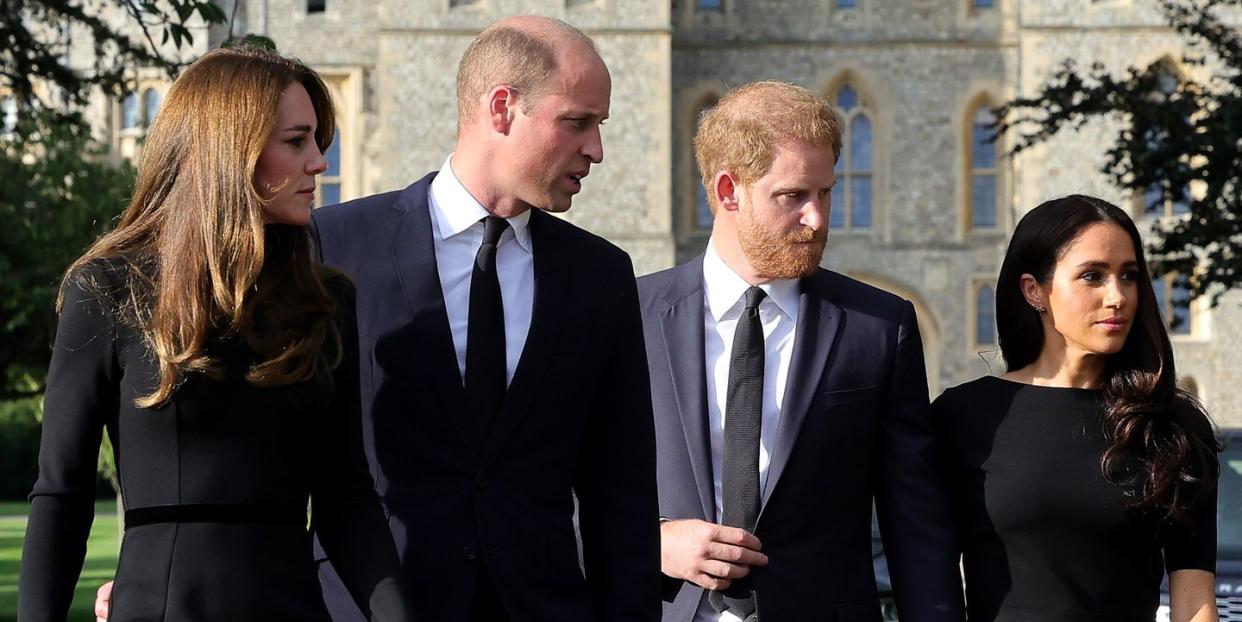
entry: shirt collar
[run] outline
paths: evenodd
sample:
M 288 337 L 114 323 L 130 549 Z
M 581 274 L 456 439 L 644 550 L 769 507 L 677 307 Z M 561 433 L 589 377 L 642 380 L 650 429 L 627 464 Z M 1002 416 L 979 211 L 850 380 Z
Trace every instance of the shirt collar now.
M 451 165 L 452 153 L 430 184 L 429 197 L 432 213 L 443 241 L 465 232 L 490 213 L 473 197 L 456 176 Z M 529 209 L 507 220 L 519 245 L 529 253 L 531 249 L 530 231 L 528 226 L 532 211 Z
M 724 262 L 715 250 L 713 237 L 708 243 L 703 262 L 704 295 L 708 310 L 718 323 L 730 311 L 741 304 L 749 284 Z M 775 279 L 759 286 L 776 305 L 779 311 L 792 321 L 797 322 L 800 293 L 800 279 Z

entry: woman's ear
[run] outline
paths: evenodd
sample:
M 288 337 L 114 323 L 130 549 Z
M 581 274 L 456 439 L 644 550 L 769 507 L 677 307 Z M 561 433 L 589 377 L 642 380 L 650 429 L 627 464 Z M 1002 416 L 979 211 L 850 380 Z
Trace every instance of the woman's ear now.
M 1040 313 L 1044 313 L 1047 309 L 1046 295 L 1041 286 L 1034 276 L 1028 273 L 1023 273 L 1020 278 L 1020 287 L 1024 297 L 1030 306 Z

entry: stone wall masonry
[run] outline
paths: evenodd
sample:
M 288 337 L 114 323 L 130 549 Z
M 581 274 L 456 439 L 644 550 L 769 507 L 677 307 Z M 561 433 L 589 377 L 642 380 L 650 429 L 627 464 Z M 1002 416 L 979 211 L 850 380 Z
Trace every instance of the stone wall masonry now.
M 995 279 L 1011 227 L 1021 215 L 1045 199 L 1081 191 L 1130 207 L 1130 197 L 1100 172 L 1104 151 L 1118 127 L 1114 119 L 1063 133 L 999 166 L 1013 191 L 1003 198 L 998 229 L 968 233 L 963 223 L 966 176 L 966 142 L 973 109 L 1034 92 L 1066 57 L 1084 66 L 1098 60 L 1114 71 L 1184 54 L 1184 42 L 1165 25 L 1154 0 L 998 0 L 996 9 L 971 10 L 966 2 L 939 0 L 864 0 L 857 9 L 837 9 L 833 0 L 724 0 L 724 11 L 697 11 L 695 0 L 327 0 L 323 14 L 307 14 L 305 0 L 241 0 L 235 31 L 270 35 L 282 50 L 320 68 L 356 71 L 363 81 L 360 109 L 363 194 L 401 188 L 441 165 L 455 143 L 455 67 L 467 43 L 484 27 L 507 14 L 532 13 L 564 18 L 594 36 L 613 76 L 611 118 L 603 129 L 605 155 L 564 217 L 630 251 L 639 274 L 655 271 L 700 252 L 707 238 L 687 216 L 695 199 L 690 144 L 697 107 L 707 96 L 755 79 L 785 79 L 824 94 L 850 79 L 873 114 L 874 188 L 872 231 L 832 231 L 824 265 L 912 299 L 920 316 L 933 392 L 1004 368 L 995 346 L 973 344 L 974 289 Z M 1194 335 L 1174 337 L 1179 372 L 1193 382 L 1220 426 L 1242 427 L 1242 295 L 1232 292 L 1215 308 L 1198 313 Z M 116 113 L 115 103 L 102 100 L 92 108 L 92 122 L 107 129 Z M 220 28 L 196 37 L 196 54 L 224 37 Z M 83 44 L 70 52 L 70 64 L 84 67 L 93 51 Z M 1242 9 L 1225 13 L 1230 23 L 1242 24 Z M 1200 80 L 1211 67 L 1187 70 Z

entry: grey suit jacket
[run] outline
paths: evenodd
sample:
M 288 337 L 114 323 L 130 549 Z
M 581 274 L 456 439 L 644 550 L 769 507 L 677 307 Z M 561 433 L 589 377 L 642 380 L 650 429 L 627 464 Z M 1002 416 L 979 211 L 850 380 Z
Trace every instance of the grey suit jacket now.
M 872 501 L 876 501 L 902 621 L 964 620 L 961 588 L 946 497 L 934 450 L 922 349 L 913 306 L 901 298 L 830 271 L 821 270 L 801 281 L 799 318 L 778 434 L 756 530 L 770 564 L 750 573 L 762 620 L 815 620 L 878 621 L 880 614 L 872 564 L 870 533 Z M 715 520 L 713 479 L 707 422 L 702 259 L 639 279 L 639 293 L 651 379 L 657 440 L 657 466 L 661 517 Z M 705 593 L 700 587 L 666 579 L 664 621 L 689 622 Z

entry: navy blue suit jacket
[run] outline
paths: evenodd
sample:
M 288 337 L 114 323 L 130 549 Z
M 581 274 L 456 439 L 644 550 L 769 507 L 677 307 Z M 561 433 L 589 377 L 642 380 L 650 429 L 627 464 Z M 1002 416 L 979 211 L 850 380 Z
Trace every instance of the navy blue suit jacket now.
M 403 190 L 316 210 L 313 221 L 323 261 L 348 273 L 356 283 L 365 446 L 373 474 L 422 619 L 451 622 L 466 619 L 475 589 L 477 563 L 484 560 L 513 622 L 649 621 L 659 618 L 659 551 L 651 404 L 633 270 L 628 255 L 606 241 L 537 209 L 531 214 L 535 281 L 533 317 L 524 349 L 493 431 L 486 439 L 468 412 L 435 262 L 427 189 L 434 173 Z M 356 619 L 357 611 L 326 562 L 322 574 L 329 606 L 337 620 Z M 573 522 L 575 492 L 578 500 L 584 574 L 581 569 Z
M 770 563 L 751 572 L 760 619 L 772 621 L 831 620 L 871 622 L 881 620 L 871 555 L 871 511 L 875 499 L 902 621 L 963 620 L 961 587 L 946 500 L 934 450 L 922 349 L 913 306 L 907 301 L 833 272 L 821 270 L 801 281 L 799 317 L 779 427 L 755 532 Z M 702 256 L 691 262 L 638 279 L 651 379 L 657 436 L 657 466 L 661 517 L 716 520 L 706 400 Z M 702 588 L 666 578 L 665 621 L 689 622 L 705 593 Z

